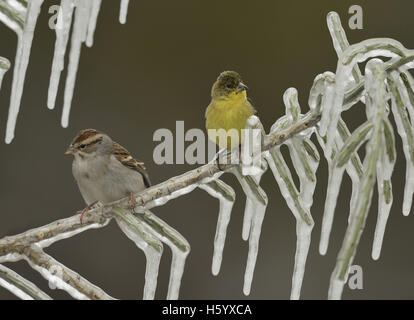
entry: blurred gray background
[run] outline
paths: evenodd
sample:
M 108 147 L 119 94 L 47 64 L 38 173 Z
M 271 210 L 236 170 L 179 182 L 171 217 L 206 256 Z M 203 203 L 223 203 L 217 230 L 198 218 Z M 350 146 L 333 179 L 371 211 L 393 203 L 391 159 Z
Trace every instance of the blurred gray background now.
M 220 72 L 227 69 L 239 71 L 250 88 L 249 94 L 266 129 L 284 113 L 282 97 L 284 91 L 291 86 L 298 88 L 302 110 L 306 111 L 309 90 L 316 75 L 325 71 L 335 71 L 337 60 L 326 25 L 326 14 L 333 9 L 340 15 L 351 43 L 374 37 L 389 37 L 401 41 L 407 48 L 414 48 L 412 11 L 414 7 L 413 1 L 373 1 L 360 3 L 364 10 L 363 30 L 349 30 L 348 25 L 348 9 L 355 1 L 263 1 L 217 0 L 201 1 L 187 0 L 173 1 L 149 0 L 131 1 L 126 25 L 118 24 L 119 2 L 104 0 L 100 12 L 93 48 L 83 47 L 73 101 L 69 129 L 59 127 L 63 97 L 61 89 L 55 111 L 46 108 L 47 91 L 55 39 L 54 32 L 48 28 L 48 7 L 58 1 L 45 1 L 36 29 L 15 138 L 11 146 L 3 143 L 12 79 L 12 71 L 7 72 L 0 95 L 0 237 L 11 235 L 72 215 L 85 206 L 71 173 L 71 158 L 62 155 L 77 131 L 84 128 L 94 128 L 104 131 L 127 148 L 134 156 L 146 163 L 153 183 L 158 183 L 195 167 L 187 165 L 155 165 L 152 159 L 154 131 L 159 128 L 175 129 L 175 120 L 184 120 L 186 128 L 204 128 L 204 111 L 210 100 L 210 87 Z M 295 222 L 271 173 L 264 175 L 262 186 L 270 199 L 264 223 L 251 295 L 245 298 L 242 291 L 248 244 L 240 239 L 245 198 L 235 179 L 227 174 L 223 179 L 235 188 L 237 197 L 228 231 L 221 273 L 215 278 L 211 273 L 212 250 L 219 202 L 199 189 L 153 211 L 175 228 L 190 242 L 192 250 L 188 258 L 183 278 L 180 298 L 188 299 L 289 299 L 296 241 Z M 394 200 L 380 260 L 376 262 L 370 258 L 376 215 L 376 194 L 354 263 L 363 267 L 363 290 L 350 290 L 347 285 L 342 296 L 346 299 L 414 299 L 414 254 L 411 249 L 414 238 L 414 215 L 403 217 L 401 212 L 405 170 L 405 162 L 398 136 L 398 162 L 393 176 Z M 108 227 L 83 233 L 47 248 L 47 252 L 115 297 L 125 299 L 142 298 L 146 258 L 112 221 Z M 350 180 L 345 177 L 338 203 L 328 255 L 319 256 L 318 247 L 327 180 L 326 160 L 322 159 L 318 172 L 318 180 L 312 212 L 315 222 L 301 296 L 305 299 L 326 299 L 330 276 L 346 229 L 350 195 Z M 57 299 L 71 298 L 65 292 L 49 290 L 47 283 L 23 261 L 6 265 L 34 282 Z M 14 61 L 17 36 L 2 24 L 0 30 L 0 54 Z M 166 247 L 162 258 L 156 298 L 166 298 L 171 258 L 170 250 Z M 365 117 L 363 108 L 356 107 L 343 115 L 350 127 L 355 128 Z M 0 299 L 16 299 L 7 291 L 0 287 Z

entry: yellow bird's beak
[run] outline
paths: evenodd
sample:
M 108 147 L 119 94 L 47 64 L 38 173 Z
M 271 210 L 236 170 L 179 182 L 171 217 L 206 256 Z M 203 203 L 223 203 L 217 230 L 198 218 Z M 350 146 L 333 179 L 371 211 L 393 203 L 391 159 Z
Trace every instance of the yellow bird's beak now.
M 64 155 L 68 155 L 73 154 L 77 152 L 77 149 L 72 147 L 71 145 L 66 151 L 64 154 Z
M 244 83 L 240 82 L 239 83 L 237 87 L 237 91 L 242 92 L 240 91 L 248 90 L 248 88 Z

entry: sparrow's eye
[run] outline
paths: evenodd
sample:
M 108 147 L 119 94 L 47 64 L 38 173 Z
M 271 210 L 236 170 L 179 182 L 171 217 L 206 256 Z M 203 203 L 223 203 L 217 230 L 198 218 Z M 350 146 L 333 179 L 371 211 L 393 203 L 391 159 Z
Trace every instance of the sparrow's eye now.
M 81 144 L 79 147 L 79 149 L 83 149 L 87 146 L 85 144 Z
M 234 87 L 232 84 L 227 84 L 226 87 L 230 89 Z

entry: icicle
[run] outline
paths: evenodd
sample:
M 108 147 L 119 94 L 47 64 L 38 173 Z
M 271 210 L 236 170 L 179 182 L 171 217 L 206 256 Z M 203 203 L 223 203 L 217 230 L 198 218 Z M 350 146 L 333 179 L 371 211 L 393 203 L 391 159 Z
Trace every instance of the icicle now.
M 2 82 L 4 75 L 8 70 L 10 68 L 10 64 L 9 60 L 3 57 L 0 57 L 0 89 L 1 91 Z
M 378 59 L 372 59 L 367 63 L 365 71 L 365 86 L 367 94 L 366 105 L 366 110 L 367 120 L 374 125 L 370 134 L 370 140 L 366 147 L 366 155 L 364 161 L 364 168 L 355 209 L 355 213 L 348 226 L 337 260 L 335 268 L 331 277 L 328 299 L 340 299 L 345 282 L 346 282 L 349 270 L 355 256 L 357 247 L 364 228 L 368 212 L 370 207 L 376 178 L 377 164 L 380 154 L 381 143 L 383 128 L 383 120 L 386 115 L 386 93 L 384 63 Z M 341 155 L 345 156 L 347 152 L 339 154 L 336 158 L 339 159 Z M 346 149 L 347 142 L 342 149 Z M 350 139 L 355 136 L 354 132 Z M 347 161 L 344 157 L 342 161 Z M 337 164 L 341 164 L 340 159 Z
M 297 241 L 296 248 L 294 269 L 292 279 L 292 287 L 290 299 L 293 300 L 297 300 L 300 298 L 300 294 L 304 275 L 307 257 L 311 241 L 311 234 L 313 227 L 313 225 L 310 226 L 301 219 L 297 219 L 296 224 L 296 229 Z
M 114 211 L 117 216 L 116 220 L 120 228 L 127 236 L 131 240 L 135 243 L 137 247 L 143 251 L 146 257 L 146 267 L 145 282 L 143 298 L 145 300 L 153 300 L 155 296 L 160 261 L 163 251 L 163 244 L 157 239 L 156 239 L 152 233 L 148 231 L 146 226 L 130 213 L 115 207 Z
M 180 286 L 185 264 L 186 258 L 190 251 L 190 246 L 186 239 L 174 229 L 160 219 L 147 209 L 141 208 L 142 212 L 136 213 L 136 217 L 144 222 L 144 223 L 153 233 L 158 239 L 169 246 L 172 252 L 172 259 L 167 299 L 170 300 L 174 300 L 178 299 Z
M 253 207 L 254 205 L 249 197 L 247 197 L 245 206 L 243 222 L 242 231 L 242 239 L 246 242 L 249 238 L 254 209 Z M 261 161 L 262 165 L 262 169 L 261 172 L 256 175 L 252 176 L 256 181 L 259 186 L 260 182 L 262 175 L 266 172 L 267 168 L 267 162 L 263 161 Z
M 53 60 L 52 65 L 52 69 L 49 83 L 48 96 L 48 100 L 47 105 L 49 109 L 54 109 L 55 105 L 56 99 L 60 78 L 61 72 L 64 67 L 64 59 L 68 41 L 70 29 L 72 21 L 73 12 L 75 4 L 75 0 L 62 0 L 58 17 L 58 23 L 55 29 L 56 33 L 56 37 Z
M 264 217 L 268 201 L 267 196 L 257 183 L 255 179 L 251 176 L 243 176 L 240 168 L 234 168 L 231 172 L 235 175 L 242 187 L 242 188 L 246 195 L 250 200 L 252 204 L 250 208 L 253 213 L 247 213 L 252 216 L 252 222 L 249 239 L 249 248 L 245 274 L 243 291 L 246 296 L 250 294 L 251 287 L 257 256 L 262 224 Z
M 332 226 L 337 199 L 343 176 L 345 169 L 345 165 L 349 160 L 354 152 L 356 152 L 369 137 L 369 133 L 373 126 L 371 122 L 366 122 L 357 129 L 355 131 L 344 144 L 330 165 L 330 172 L 328 182 L 324 213 L 323 218 L 320 244 L 319 249 L 320 254 L 325 255 L 326 253 L 329 242 L 329 238 Z M 353 205 L 351 202 L 351 210 Z
M 246 123 L 246 131 L 244 131 L 244 142 L 241 147 L 241 172 L 243 176 L 250 175 L 259 184 L 262 176 L 267 169 L 267 163 L 263 159 L 261 152 L 262 140 L 265 135 L 265 131 L 259 118 L 255 116 L 251 116 Z M 246 241 L 249 239 L 254 210 L 254 205 L 249 197 L 246 197 L 246 201 L 244 213 L 242 232 L 242 239 Z M 249 137 L 245 136 L 249 133 Z
M 214 249 L 212 265 L 212 274 L 216 276 L 219 272 L 221 267 L 223 253 L 226 236 L 227 228 L 229 221 L 230 221 L 232 208 L 235 200 L 235 192 L 231 187 L 220 180 L 216 180 L 207 184 L 203 184 L 199 185 L 199 188 L 204 190 L 214 197 L 219 199 L 220 204 L 219 215 L 217 223 L 215 238 L 214 243 Z
M 102 0 L 92 0 L 91 9 L 88 27 L 87 34 L 86 45 L 90 48 L 93 44 L 93 40 L 97 22 L 98 15 L 100 10 Z
M 384 119 L 383 123 L 384 131 L 381 150 L 381 158 L 377 165 L 377 176 L 378 198 L 378 215 L 372 250 L 372 257 L 375 261 L 379 258 L 381 251 L 386 225 L 392 204 L 393 200 L 391 178 L 395 163 L 396 157 L 395 141 L 392 126 L 388 119 Z
M 9 144 L 13 140 L 17 117 L 19 112 L 25 77 L 26 72 L 29 60 L 31 47 L 35 28 L 37 20 L 43 0 L 33 0 L 28 3 L 23 32 L 18 32 L 18 42 L 14 68 L 12 90 L 7 123 L 5 143 Z
M 128 11 L 129 0 L 121 0 L 120 6 L 120 10 L 119 21 L 121 24 L 125 24 L 126 22 L 127 15 Z
M 406 160 L 406 174 L 403 205 L 403 213 L 406 217 L 410 212 L 414 190 L 414 132 L 404 105 L 407 101 L 403 101 L 404 97 L 401 93 L 404 89 L 397 80 L 398 75 L 393 72 L 388 80 L 388 84 L 391 92 L 392 102 L 392 110 L 399 135 L 400 135 Z
M 86 36 L 89 19 L 89 9 L 91 2 L 87 1 L 80 1 L 76 7 L 75 16 L 71 41 L 71 48 L 69 56 L 69 60 L 68 71 L 65 85 L 64 100 L 63 110 L 62 114 L 61 123 L 62 127 L 66 128 L 68 125 L 70 112 L 74 89 L 75 83 L 79 62 L 82 42 L 86 39 Z

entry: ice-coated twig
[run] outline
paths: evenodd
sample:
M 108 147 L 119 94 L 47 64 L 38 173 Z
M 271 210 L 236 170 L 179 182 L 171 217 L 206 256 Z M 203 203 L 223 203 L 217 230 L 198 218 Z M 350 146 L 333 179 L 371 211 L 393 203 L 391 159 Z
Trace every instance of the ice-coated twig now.
M 190 251 L 190 245 L 184 237 L 174 229 L 147 209 L 145 208 L 138 208 L 135 216 L 143 222 L 152 232 L 154 236 L 164 243 L 169 246 L 172 252 L 172 259 L 171 268 L 167 298 L 169 300 L 174 300 L 178 299 L 180 286 L 185 264 L 186 258 Z
M 244 214 L 243 219 L 242 234 L 242 238 L 245 242 L 249 239 L 250 233 L 254 210 L 252 208 L 254 205 L 249 197 L 246 197 L 246 200 Z M 257 184 L 260 184 L 261 179 L 263 175 L 267 170 L 267 162 L 261 160 L 261 166 L 262 164 L 261 170 L 259 173 L 253 176 L 252 177 L 256 180 Z
M 339 58 L 344 50 L 345 51 L 349 46 L 349 43 L 344 30 L 341 23 L 339 15 L 335 12 L 329 12 L 327 16 L 327 23 L 328 27 L 333 43 L 336 52 Z M 359 68 L 356 64 L 352 71 L 352 75 L 355 83 L 360 83 L 362 79 L 362 76 Z
M 5 142 L 10 144 L 13 139 L 16 123 L 20 107 L 26 72 L 29 60 L 30 52 L 36 24 L 37 20 L 43 0 L 33 0 L 28 3 L 27 12 L 25 16 L 24 28 L 22 32 L 20 32 L 15 29 L 18 35 L 18 40 L 15 60 L 14 65 L 13 79 L 11 96 L 7 123 L 6 128 L 6 135 Z
M 40 273 L 45 279 L 49 281 L 49 285 L 53 288 L 57 288 L 66 291 L 73 297 L 77 299 L 106 300 L 110 300 L 114 299 L 98 287 L 92 284 L 75 272 L 66 267 L 44 252 L 38 245 L 34 244 L 33 246 L 27 247 L 22 250 L 23 258 L 29 263 L 32 268 Z
M 128 11 L 129 0 L 121 0 L 120 4 L 120 8 L 119 21 L 121 24 L 125 24 L 126 22 L 127 15 Z
M 227 228 L 231 217 L 231 213 L 232 209 L 236 196 L 234 191 L 229 185 L 218 179 L 208 183 L 199 185 L 199 188 L 204 190 L 212 196 L 218 199 L 220 208 L 219 213 L 216 230 L 214 241 L 214 250 L 212 264 L 212 275 L 218 275 L 221 267 L 222 259 L 226 236 Z
M 251 217 L 252 215 L 252 220 L 249 239 L 249 248 L 244 280 L 243 291 L 245 295 L 250 295 L 251 286 L 258 253 L 258 249 L 262 225 L 268 201 L 266 194 L 258 184 L 255 178 L 251 176 L 243 176 L 240 168 L 235 166 L 231 171 L 237 178 L 244 192 L 251 202 L 250 210 L 252 210 Z
M 265 131 L 259 117 L 252 115 L 246 122 L 245 132 L 243 130 L 244 138 L 244 142 L 241 146 L 241 152 L 240 156 L 241 164 L 241 172 L 243 176 L 250 175 L 251 178 L 255 179 L 257 184 L 260 184 L 261 177 L 266 172 L 268 167 L 266 161 L 264 161 L 261 151 L 262 144 L 262 140 L 265 136 Z M 254 210 L 254 204 L 250 198 L 246 196 L 246 200 L 244 213 L 242 231 L 242 239 L 246 241 L 249 239 L 253 216 Z
M 27 3 L 19 5 L 18 1 L 6 0 L 2 0 L 0 3 L 0 21 L 2 22 L 19 36 L 22 34 L 24 26 L 27 10 Z
M 2 81 L 5 74 L 8 70 L 10 68 L 10 64 L 9 60 L 3 57 L 0 57 L 0 89 L 1 91 Z
M 378 214 L 372 250 L 372 257 L 375 261 L 379 258 L 381 251 L 386 225 L 389 215 L 393 200 L 391 178 L 396 159 L 395 139 L 392 126 L 388 119 L 383 119 L 383 132 L 380 159 L 377 164 L 377 177 L 378 199 Z
M 125 233 L 127 237 L 135 243 L 137 247 L 144 252 L 146 259 L 146 267 L 145 282 L 143 298 L 145 300 L 153 300 L 155 296 L 160 261 L 163 251 L 163 245 L 152 233 L 147 231 L 147 227 L 131 213 L 125 210 L 118 208 L 114 208 L 114 212 L 116 216 L 116 220 L 121 230 Z
M 308 130 L 299 135 L 294 137 L 286 142 L 289 149 L 295 171 L 297 172 L 300 182 L 300 193 L 297 189 L 294 183 L 289 169 L 278 147 L 272 149 L 266 154 L 266 158 L 278 184 L 282 194 L 286 201 L 296 220 L 296 229 L 297 239 L 295 259 L 292 281 L 291 299 L 299 299 L 301 290 L 307 257 L 311 239 L 311 234 L 314 224 L 310 211 L 312 205 L 314 189 L 316 184 L 316 177 L 315 173 L 319 163 L 319 155 L 317 149 L 309 138 L 309 136 L 313 132 Z M 290 88 L 285 91 L 283 99 L 285 104 L 285 108 L 286 116 L 280 119 L 272 126 L 271 131 L 276 131 L 298 121 L 302 117 L 300 106 L 298 100 L 298 94 L 296 88 Z M 313 90 L 314 98 L 317 99 L 317 91 Z M 320 108 L 314 104 L 312 112 L 315 112 L 315 108 Z M 323 76 L 319 78 L 324 82 L 326 78 L 322 79 Z M 329 78 L 329 73 L 324 76 Z
M 406 174 L 403 205 L 403 213 L 406 217 L 410 212 L 412 204 L 412 199 L 414 191 L 414 132 L 412 123 L 409 118 L 407 111 L 408 108 L 412 108 L 410 101 L 407 97 L 406 88 L 399 76 L 398 72 L 393 71 L 388 78 L 388 86 L 391 93 L 392 104 L 392 109 L 398 132 L 401 138 L 404 153 L 406 160 Z
M 14 294 L 18 297 L 25 300 L 51 300 L 51 297 L 45 293 L 34 284 L 28 280 L 24 278 L 12 270 L 0 264 L 0 285 L 8 290 Z
M 355 214 L 353 215 L 346 231 L 344 239 L 339 253 L 334 271 L 332 272 L 328 297 L 330 299 L 340 299 L 342 294 L 343 288 L 348 276 L 349 268 L 353 261 L 359 241 L 361 235 L 363 230 L 372 199 L 373 189 L 376 178 L 377 164 L 380 154 L 384 116 L 386 116 L 387 101 L 385 80 L 386 74 L 383 62 L 378 59 L 373 59 L 367 62 L 365 73 L 365 85 L 367 94 L 366 101 L 366 111 L 368 121 L 372 122 L 374 126 L 372 130 L 370 138 L 366 148 L 366 155 L 364 161 L 364 169 L 358 196 L 355 207 Z
M 346 168 L 345 164 L 347 164 L 352 155 L 356 153 L 356 152 L 369 137 L 369 134 L 373 127 L 372 123 L 367 121 L 354 131 L 354 132 L 345 142 L 341 148 L 341 150 L 338 150 L 333 161 L 329 165 L 331 166 L 328 181 L 324 212 L 322 226 L 320 245 L 319 249 L 320 253 L 324 255 L 326 253 L 333 221 L 335 209 L 344 172 Z M 350 211 L 351 213 L 353 204 L 351 199 Z M 358 189 L 354 187 L 353 192 Z
M 384 38 L 366 40 L 348 47 L 342 54 L 338 62 L 336 73 L 336 79 L 332 95 L 330 95 L 325 107 L 324 107 L 320 124 L 320 134 L 327 137 L 327 153 L 329 158 L 332 150 L 334 135 L 342 108 L 346 87 L 348 86 L 350 77 L 352 77 L 352 71 L 357 62 L 362 62 L 376 56 L 383 56 L 393 58 L 399 58 L 413 55 L 413 51 L 405 48 L 399 42 L 392 39 Z

